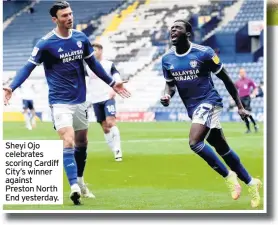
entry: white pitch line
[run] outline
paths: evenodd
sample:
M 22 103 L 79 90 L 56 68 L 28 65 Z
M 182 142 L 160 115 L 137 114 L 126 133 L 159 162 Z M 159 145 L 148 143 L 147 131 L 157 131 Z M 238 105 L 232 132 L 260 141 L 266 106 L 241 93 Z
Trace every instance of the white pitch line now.
M 126 140 L 122 140 L 121 143 L 140 143 L 157 142 L 162 142 L 183 141 L 187 141 L 190 139 L 188 138 L 169 138 L 165 139 L 140 139 Z M 100 143 L 98 144 L 107 143 L 104 141 L 89 141 L 89 143 Z M 251 139 L 260 137 L 264 137 L 262 136 L 246 136 L 245 138 Z M 227 138 L 226 136 L 226 139 L 234 139 L 243 138 L 241 137 L 231 137 Z

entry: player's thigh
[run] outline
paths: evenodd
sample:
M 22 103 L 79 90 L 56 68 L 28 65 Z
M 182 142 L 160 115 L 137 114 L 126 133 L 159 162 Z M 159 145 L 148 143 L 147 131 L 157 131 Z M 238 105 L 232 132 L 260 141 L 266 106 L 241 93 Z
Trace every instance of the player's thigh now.
M 51 108 L 52 121 L 54 125 L 55 130 L 58 131 L 63 128 L 68 127 L 73 127 L 73 116 L 74 110 L 72 106 L 64 104 L 55 104 L 49 107 Z
M 85 103 L 78 104 L 76 107 L 75 111 L 73 115 L 73 127 L 75 131 L 82 130 L 87 130 L 89 125 L 88 118 L 88 108 L 87 103 L 83 102 Z
M 28 104 L 27 100 L 22 100 L 23 109 L 26 110 L 28 109 Z
M 104 122 L 106 118 L 104 108 L 105 106 L 103 102 L 98 102 L 100 103 L 94 103 L 93 106 L 94 112 L 98 123 L 102 124 L 103 120 Z
M 60 104 L 56 104 L 51 106 L 52 122 L 53 120 L 54 127 L 59 135 L 60 139 L 64 140 L 64 147 L 73 147 L 74 143 L 74 138 L 73 119 L 73 111 L 72 106 Z
M 116 108 L 115 99 L 110 99 L 106 101 L 105 100 L 104 109 L 106 118 L 106 122 L 113 120 L 110 118 L 115 118 L 116 116 Z
M 28 107 L 30 110 L 34 110 L 34 104 L 33 100 L 28 100 Z

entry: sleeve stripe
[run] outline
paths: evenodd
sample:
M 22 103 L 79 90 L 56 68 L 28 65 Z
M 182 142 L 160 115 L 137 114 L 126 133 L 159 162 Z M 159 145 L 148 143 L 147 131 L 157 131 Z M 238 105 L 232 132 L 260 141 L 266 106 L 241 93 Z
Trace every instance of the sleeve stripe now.
M 94 52 L 91 53 L 91 54 L 83 58 L 86 59 L 87 59 L 91 57 L 92 55 L 93 57 Z
M 223 66 L 223 64 L 221 64 L 220 68 L 215 72 L 213 73 L 216 75 L 222 70 Z
M 36 65 L 37 66 L 41 65 L 40 64 L 35 62 L 36 61 L 34 61 L 30 59 L 28 59 L 28 61 Z
M 175 79 L 166 79 L 165 77 L 166 82 L 171 82 Z
M 117 82 L 113 79 L 109 85 L 110 86 L 112 86 Z

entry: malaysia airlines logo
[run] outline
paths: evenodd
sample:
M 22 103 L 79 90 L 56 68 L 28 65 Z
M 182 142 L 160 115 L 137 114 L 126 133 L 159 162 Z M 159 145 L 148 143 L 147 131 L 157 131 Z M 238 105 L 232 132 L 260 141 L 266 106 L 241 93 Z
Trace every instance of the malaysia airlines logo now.
M 63 52 L 63 49 L 60 47 L 58 50 L 58 52 Z
M 196 60 L 191 60 L 190 63 L 189 63 L 192 68 L 196 68 L 198 64 Z
M 82 46 L 82 42 L 81 41 L 77 41 L 77 45 L 80 49 Z

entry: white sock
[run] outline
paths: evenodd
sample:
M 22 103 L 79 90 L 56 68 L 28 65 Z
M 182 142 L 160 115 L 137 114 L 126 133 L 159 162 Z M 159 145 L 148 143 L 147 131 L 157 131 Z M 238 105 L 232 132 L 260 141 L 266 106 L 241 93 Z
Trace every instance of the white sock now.
M 77 177 L 77 183 L 80 184 L 84 184 L 84 178 L 82 177 Z
M 106 142 L 113 153 L 114 153 L 113 148 L 113 139 L 111 129 L 109 133 L 104 133 L 104 135 Z
M 255 184 L 254 179 L 252 177 L 251 180 L 247 185 L 250 186 Z
M 31 121 L 31 123 L 34 127 L 36 124 L 36 116 L 33 116 L 32 114 Z
M 111 135 L 113 139 L 113 148 L 114 154 L 117 154 L 117 157 L 122 157 L 121 147 L 121 143 L 120 134 L 119 130 L 117 126 L 113 126 L 110 131 Z
M 28 114 L 28 112 L 24 113 L 23 113 L 25 121 L 26 127 L 29 128 L 31 127 L 30 118 Z

